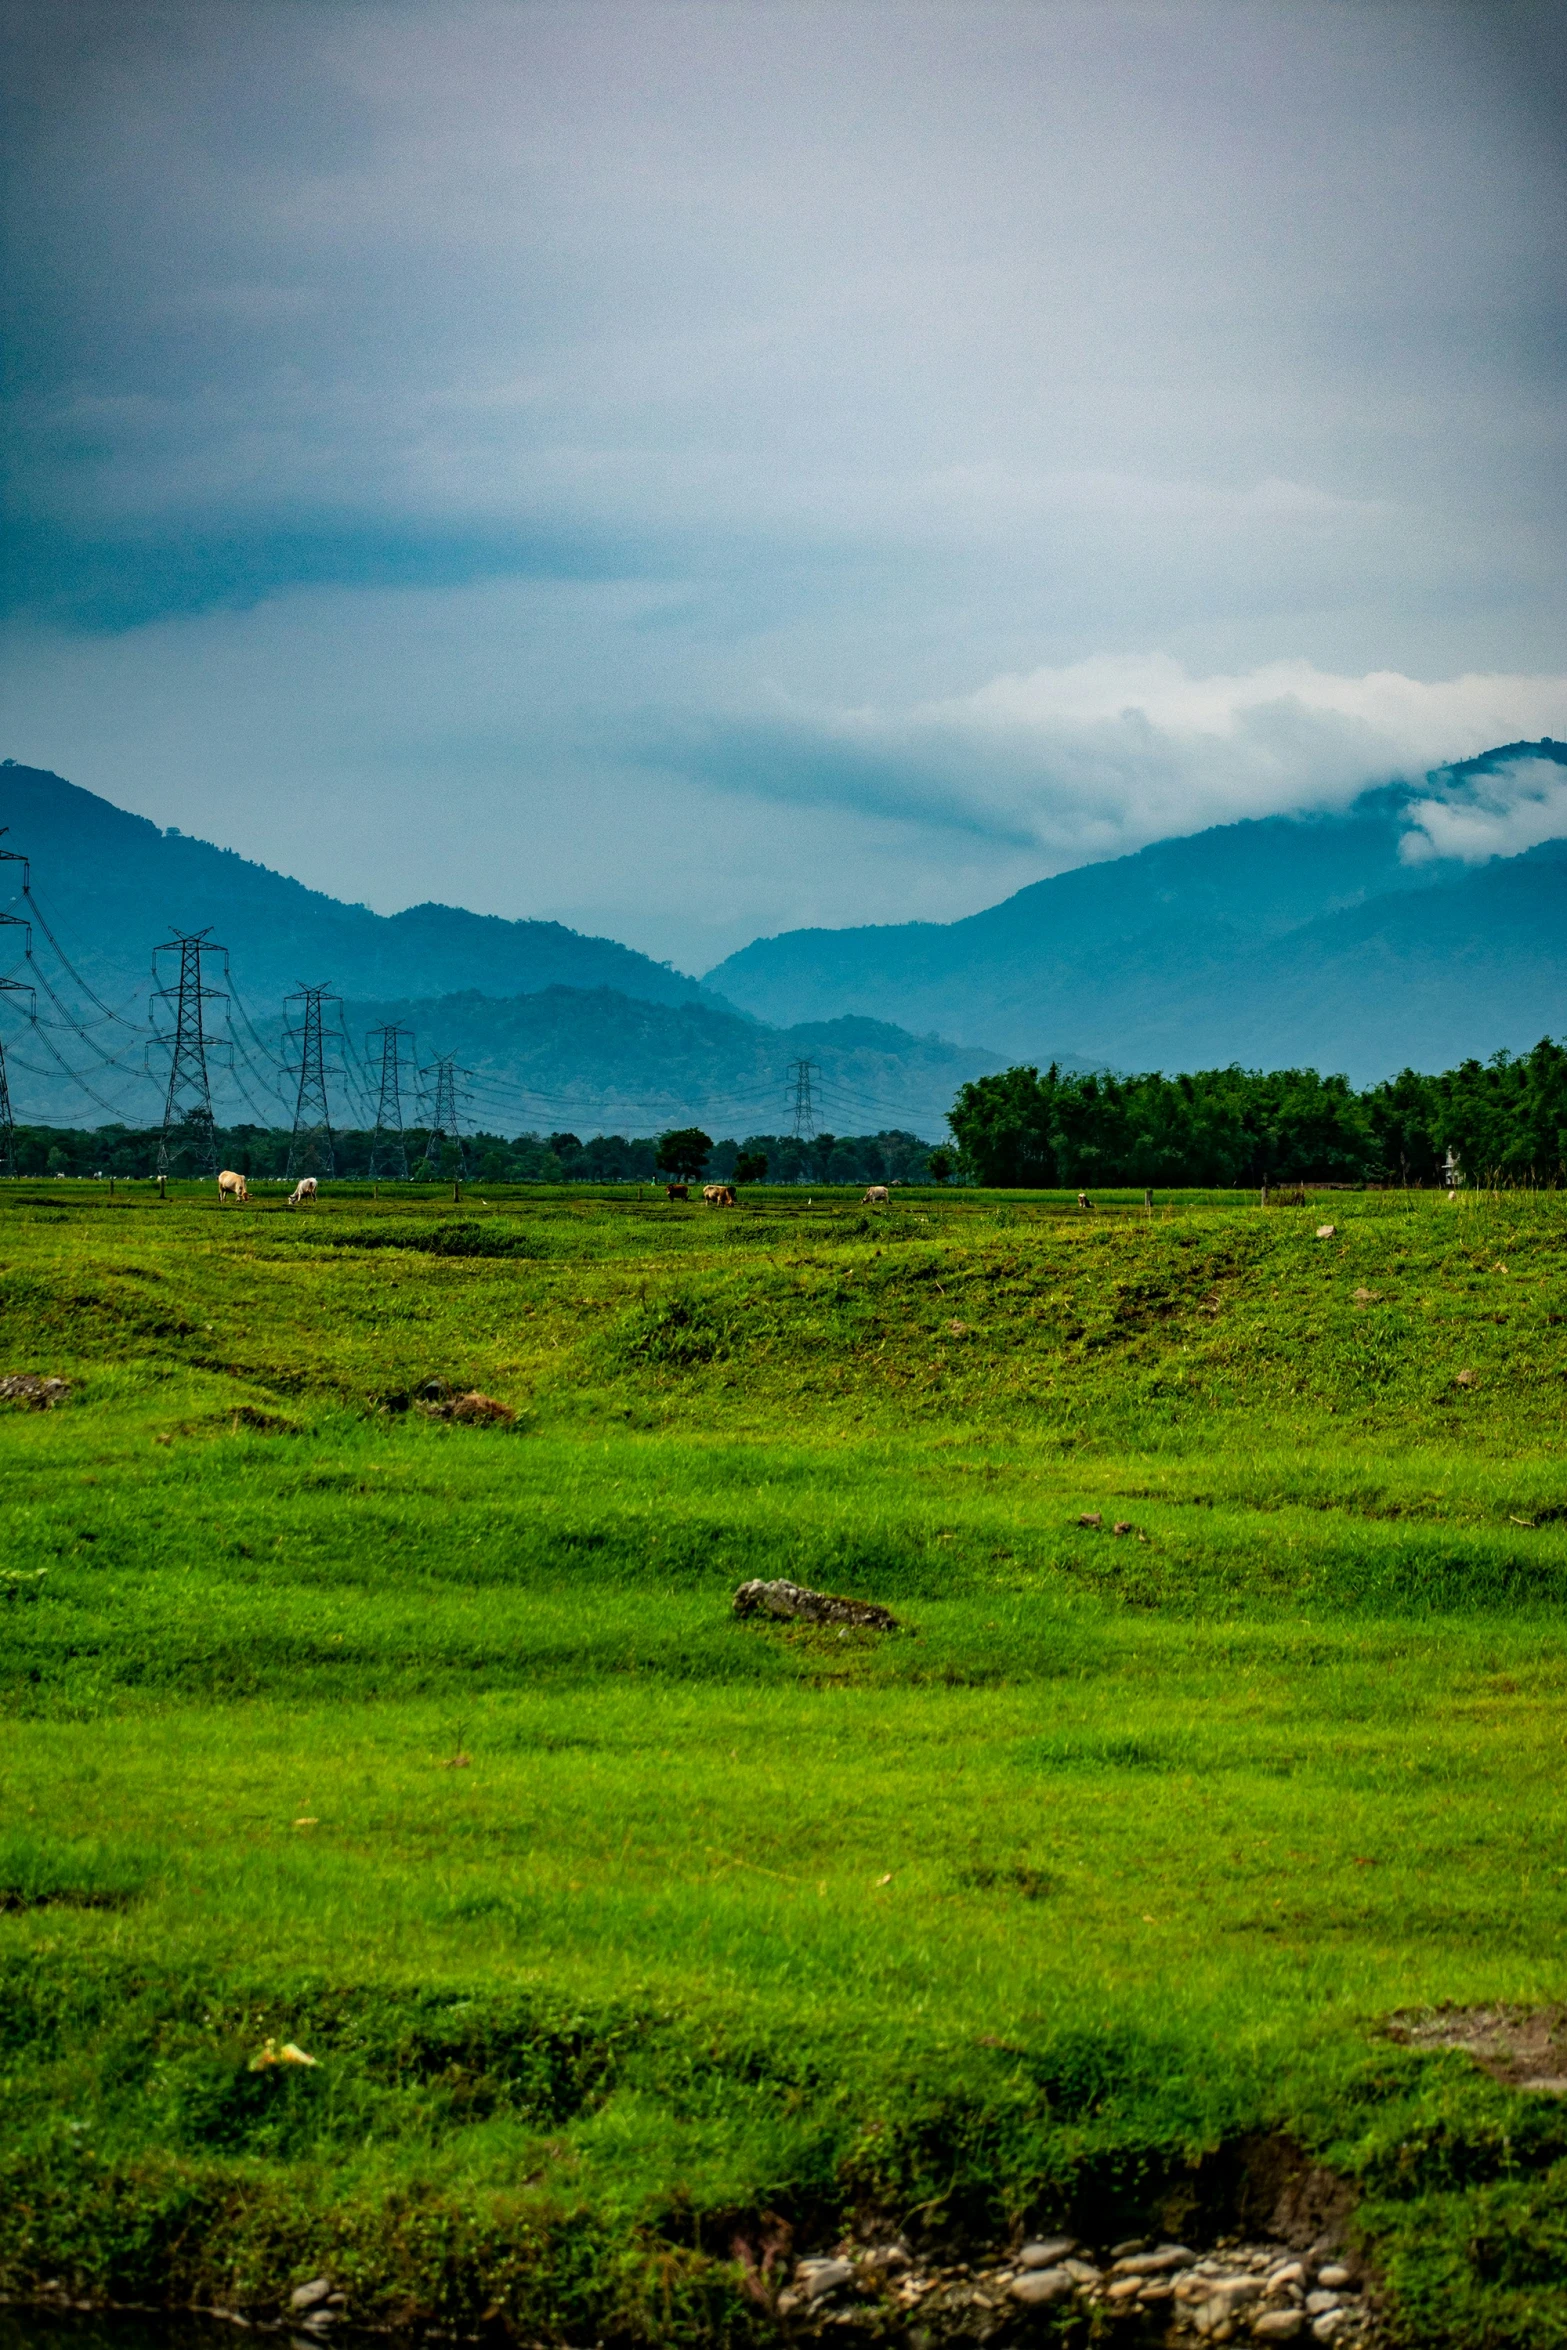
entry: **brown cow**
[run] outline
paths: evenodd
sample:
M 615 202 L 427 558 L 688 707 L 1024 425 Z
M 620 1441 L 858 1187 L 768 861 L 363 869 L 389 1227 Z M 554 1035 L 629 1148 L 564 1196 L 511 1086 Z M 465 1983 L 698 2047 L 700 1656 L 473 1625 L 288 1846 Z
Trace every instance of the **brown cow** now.
M 868 1188 L 863 1195 L 862 1204 L 890 1204 L 890 1196 L 888 1186 L 876 1185 Z
M 225 1170 L 219 1173 L 217 1181 L 220 1206 L 230 1197 L 241 1203 L 248 1203 L 248 1189 L 243 1175 L 230 1170 Z
M 689 1187 L 684 1184 L 666 1184 L 666 1198 L 670 1201 L 684 1201 L 689 1199 Z
M 732 1207 L 736 1205 L 736 1196 L 734 1190 L 727 1184 L 712 1183 L 704 1186 L 702 1196 L 707 1207 Z

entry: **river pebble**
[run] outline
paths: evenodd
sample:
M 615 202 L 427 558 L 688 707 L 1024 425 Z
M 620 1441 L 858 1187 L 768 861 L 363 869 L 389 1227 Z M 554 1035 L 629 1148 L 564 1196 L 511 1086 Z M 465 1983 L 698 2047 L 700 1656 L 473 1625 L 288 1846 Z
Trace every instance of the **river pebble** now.
M 1304 2252 L 1278 2242 L 1223 2241 L 1207 2250 L 1143 2238 L 1119 2242 L 1098 2253 L 1063 2234 L 960 2262 L 926 2258 L 905 2242 L 843 2242 L 831 2251 L 800 2260 L 776 2310 L 792 2332 L 861 2331 L 910 2350 L 965 2350 L 992 2338 L 1023 2346 L 1036 2338 L 1042 2350 L 1055 2312 L 1076 2308 L 1106 2340 L 1148 2350 L 1155 2342 L 1176 2350 L 1236 2343 L 1332 2343 L 1340 2350 L 1376 2350 L 1374 2315 L 1351 2267 L 1325 2243 Z
M 1041 2269 L 1055 2267 L 1077 2250 L 1077 2239 L 1072 2236 L 1026 2242 L 1017 2257 L 1018 2265 L 1026 2269 Z

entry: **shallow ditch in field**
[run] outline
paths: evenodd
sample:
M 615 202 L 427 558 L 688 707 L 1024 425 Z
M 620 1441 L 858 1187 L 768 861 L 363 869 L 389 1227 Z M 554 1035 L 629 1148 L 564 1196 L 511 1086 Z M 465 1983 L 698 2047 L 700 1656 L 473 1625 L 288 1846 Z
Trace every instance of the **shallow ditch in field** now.
M 1251 2342 L 1335 2343 L 1342 2350 L 1377 2350 L 1376 2284 L 1350 2233 L 1353 2191 L 1282 2136 L 1260 2136 L 1234 2143 L 1149 2192 L 1144 2211 L 1145 2236 L 1099 2236 L 1090 2213 L 1077 2217 L 1081 2233 L 1025 2231 L 1003 2245 L 929 2226 L 929 2211 L 895 2219 L 863 2212 L 850 2232 L 832 2237 L 824 2221 L 754 2210 L 698 2223 L 703 2250 L 739 2271 L 742 2310 L 719 2328 L 723 2341 L 831 2342 L 855 2337 L 902 2350 L 1019 2350 L 1112 2341 L 1130 2350 Z M 63 2277 L 44 2280 L 32 2305 L 0 2305 L 0 2350 L 232 2350 L 236 2327 L 288 2342 L 291 2350 L 325 2350 L 334 2338 L 534 2344 L 493 2306 L 472 2321 L 396 2328 L 356 2322 L 351 2293 L 323 2274 L 244 2309 L 167 2310 L 95 2306 Z M 661 2338 L 633 2321 L 626 2330 L 602 2321 L 588 2330 L 548 2328 L 549 2350 L 646 2350 Z M 720 2338 L 688 2323 L 675 2330 L 686 2344 Z

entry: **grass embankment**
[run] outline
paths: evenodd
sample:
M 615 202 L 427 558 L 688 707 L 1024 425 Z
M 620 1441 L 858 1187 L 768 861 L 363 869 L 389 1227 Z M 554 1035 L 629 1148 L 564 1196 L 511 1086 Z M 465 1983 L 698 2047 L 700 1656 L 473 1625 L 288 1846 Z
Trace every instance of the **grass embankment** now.
M 855 2208 L 996 2233 L 1023 2217 L 1116 2232 L 1221 2213 L 1247 2135 L 1283 2131 L 1355 2182 L 1399 2339 L 1428 2346 L 1567 2343 L 1567 2112 L 1377 2036 L 1392 2009 L 1563 1996 L 1567 1213 L 1556 1199 L 1355 1198 L 1301 1211 L 1196 1196 L 1157 1211 L 972 1194 L 904 1200 L 887 1213 L 763 1193 L 734 1215 L 579 1194 L 373 1200 L 344 1186 L 312 1213 L 19 1184 L 0 1194 L 0 1366 L 76 1380 L 64 1407 L 0 1418 L 4 2105 L 0 2291 L 63 2275 L 114 2298 L 263 2304 L 327 2266 L 363 2318 L 502 2316 L 522 2333 L 671 2341 L 760 2325 L 733 2248 L 759 2210 L 827 2235 Z M 889 1640 L 734 1622 L 732 1586 L 775 1573 L 886 1600 L 910 1628 Z M 453 1427 L 408 1406 L 432 1374 L 515 1406 L 510 1428 Z M 250 2069 L 269 2038 L 320 2060 Z

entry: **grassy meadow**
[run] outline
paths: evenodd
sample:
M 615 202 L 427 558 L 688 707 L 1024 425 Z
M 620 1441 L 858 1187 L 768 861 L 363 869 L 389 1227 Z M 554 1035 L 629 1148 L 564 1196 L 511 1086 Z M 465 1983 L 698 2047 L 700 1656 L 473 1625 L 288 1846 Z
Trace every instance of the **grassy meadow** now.
M 1226 2225 L 1245 2201 L 1248 2153 L 1285 2142 L 1351 2181 L 1393 2342 L 1456 2350 L 1567 2344 L 1567 2107 L 1383 2035 L 1390 2014 L 1440 2004 L 1567 1997 L 1567 1197 L 1353 1193 L 1261 1208 L 1254 1193 L 1112 1196 L 903 1192 L 883 1211 L 844 1194 L 757 1190 L 719 1214 L 651 1192 L 327 1186 L 317 1209 L 219 1208 L 210 1186 L 0 1185 L 0 1368 L 69 1378 L 56 1410 L 0 1409 L 0 2202 L 0 2294 L 64 2277 L 83 2298 L 267 2309 L 325 2268 L 367 2322 L 503 2323 L 524 2340 L 736 2343 L 770 2328 L 745 2263 L 776 2213 L 817 2244 L 861 2214 L 953 2240 L 1063 2222 L 1095 2237 Z M 904 1627 L 888 1637 L 733 1619 L 733 1587 L 762 1574 L 882 1600 Z M 462 1426 L 419 1408 L 431 1377 L 504 1401 L 510 1423 Z

